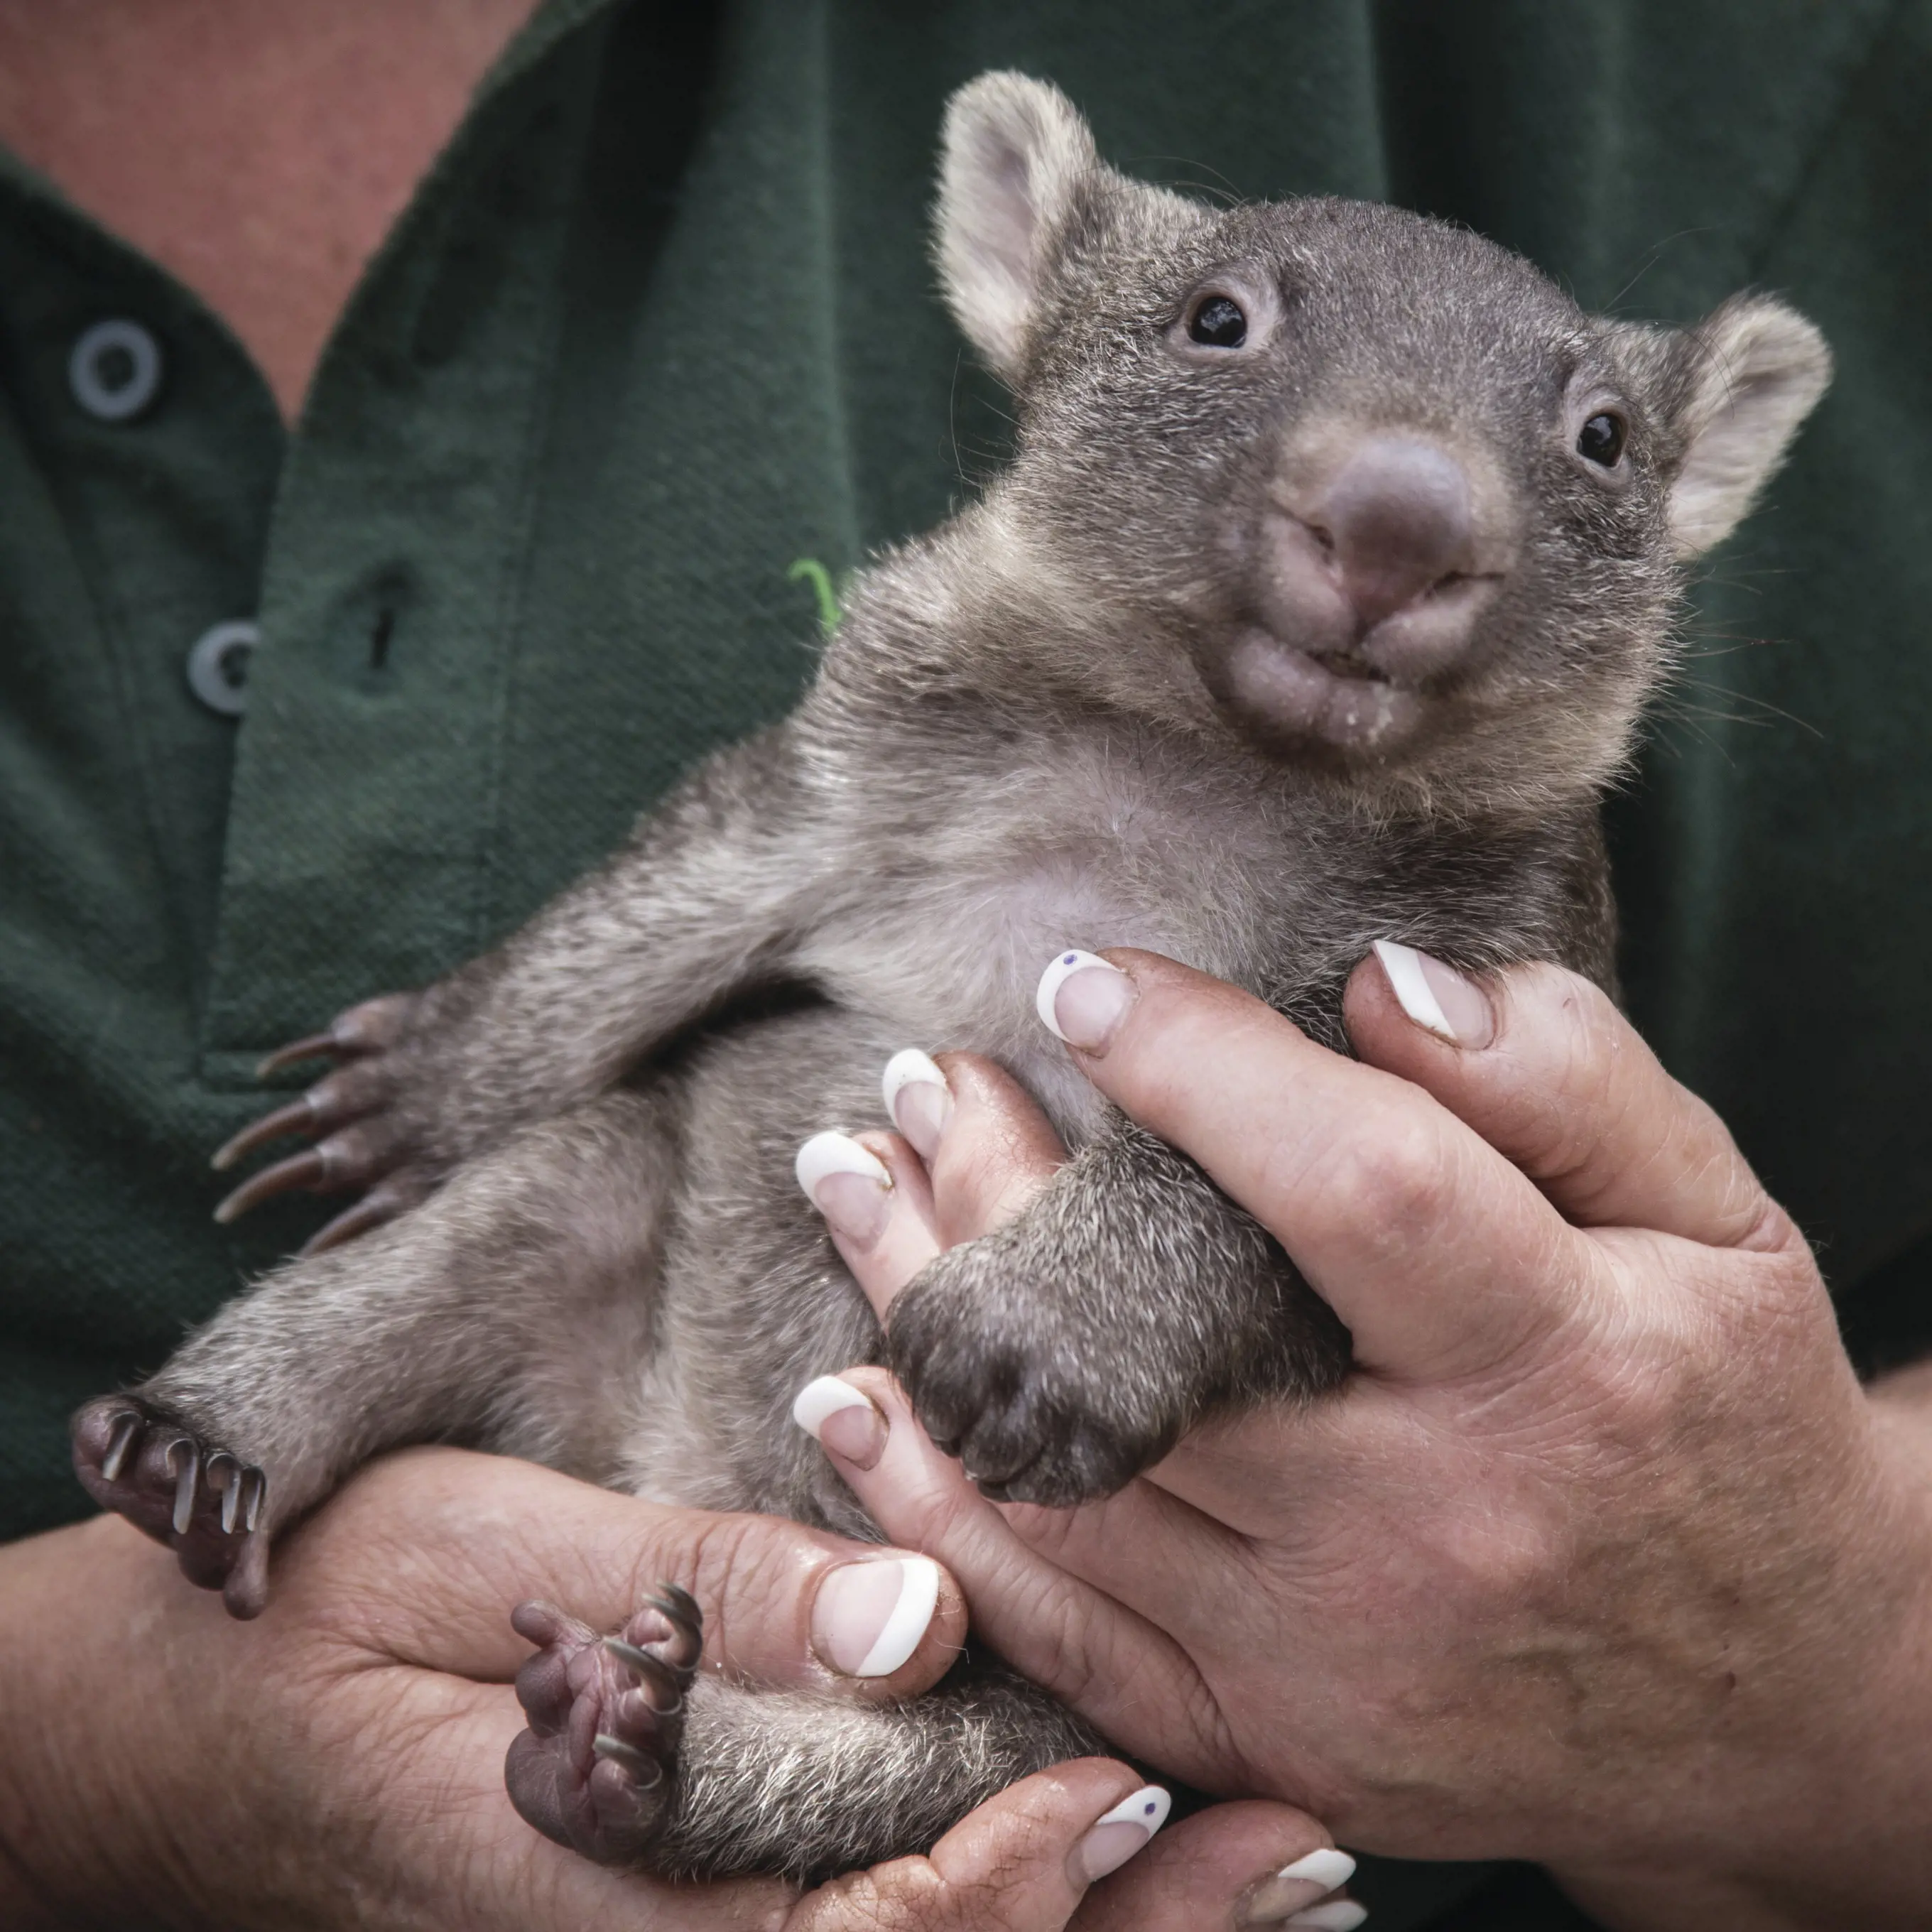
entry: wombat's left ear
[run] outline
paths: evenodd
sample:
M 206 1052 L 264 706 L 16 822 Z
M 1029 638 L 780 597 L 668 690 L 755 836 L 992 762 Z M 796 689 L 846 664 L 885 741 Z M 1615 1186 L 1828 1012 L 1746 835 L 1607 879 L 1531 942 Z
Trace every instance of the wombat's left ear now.
M 1074 212 L 1082 188 L 1102 172 L 1090 132 L 1080 115 L 1057 88 L 1016 72 L 993 72 L 980 76 L 953 94 L 946 116 L 934 248 L 946 301 L 962 328 L 995 374 L 1010 381 L 1021 371 L 1028 325 L 1052 254 Z
M 1830 383 L 1831 353 L 1816 327 L 1784 303 L 1762 295 L 1733 296 L 1694 328 L 1679 332 L 1621 327 L 1621 346 L 1646 376 L 1654 403 L 1673 432 L 1678 452 L 1669 498 L 1672 535 L 1680 559 L 1698 556 L 1730 535 L 1781 464 L 1796 433 Z

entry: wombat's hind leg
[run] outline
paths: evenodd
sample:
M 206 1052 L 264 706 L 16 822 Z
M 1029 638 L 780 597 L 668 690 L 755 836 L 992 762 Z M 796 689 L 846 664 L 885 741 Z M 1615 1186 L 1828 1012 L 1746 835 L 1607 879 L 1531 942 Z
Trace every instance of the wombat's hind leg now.
M 184 1574 L 200 1588 L 221 1588 L 230 1610 L 239 1618 L 257 1615 L 266 1600 L 267 1544 L 258 1530 L 268 1484 L 265 1473 L 218 1444 L 209 1443 L 152 1402 L 123 1394 L 95 1399 L 76 1412 L 72 1426 L 73 1459 L 78 1478 L 92 1498 L 176 1551 Z
M 702 1650 L 701 1615 L 693 1598 L 675 1585 L 665 1584 L 616 1638 L 604 1638 L 547 1602 L 525 1603 L 512 1614 L 518 1632 L 542 1647 L 520 1670 L 515 1688 L 530 1725 L 512 1744 L 505 1768 L 509 1794 L 518 1812 L 541 1832 L 601 1863 L 640 1863 L 661 1830 L 682 1732 L 685 1696 Z
M 398 1104 L 407 1083 L 409 1042 L 422 995 L 398 993 L 366 1001 L 343 1012 L 323 1031 L 290 1043 L 264 1059 L 259 1070 L 264 1076 L 308 1060 L 328 1059 L 334 1067 L 295 1100 L 269 1112 L 233 1136 L 212 1157 L 213 1167 L 224 1172 L 265 1145 L 290 1137 L 312 1138 L 314 1144 L 260 1169 L 230 1192 L 215 1209 L 215 1218 L 225 1224 L 276 1195 L 297 1191 L 328 1194 L 364 1189 L 361 1198 L 310 1238 L 302 1252 L 318 1252 L 394 1217 L 428 1193 L 436 1178 L 418 1158 L 417 1136 Z
M 705 1880 L 767 1874 L 806 1884 L 928 1850 L 969 1810 L 1018 1779 L 1052 1764 L 1106 1749 L 1103 1742 L 1064 1708 L 994 1660 L 962 1661 L 934 1692 L 896 1704 L 868 1706 L 825 1694 L 761 1689 L 694 1671 L 700 1644 L 698 1608 L 684 1593 L 666 1591 L 613 1643 L 548 1604 L 526 1604 L 517 1613 L 517 1628 L 544 1648 L 520 1672 L 517 1688 L 531 1726 L 510 1748 L 506 1774 L 515 1808 L 540 1831 L 601 1862 L 638 1865 L 670 1880 Z

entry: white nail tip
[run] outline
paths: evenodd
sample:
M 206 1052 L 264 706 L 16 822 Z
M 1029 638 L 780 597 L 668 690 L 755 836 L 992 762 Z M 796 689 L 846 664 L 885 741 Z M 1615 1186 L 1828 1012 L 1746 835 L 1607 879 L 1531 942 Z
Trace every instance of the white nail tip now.
M 1370 1915 L 1366 1907 L 1353 1900 L 1337 1900 L 1316 1905 L 1294 1915 L 1286 1922 L 1287 1927 L 1306 1928 L 1307 1932 L 1352 1932 L 1364 1924 Z
M 902 1574 L 901 1592 L 886 1622 L 855 1673 L 863 1678 L 890 1676 L 910 1658 L 928 1627 L 938 1601 L 940 1574 L 937 1564 L 927 1557 L 915 1556 L 896 1559 Z
M 883 1188 L 890 1188 L 891 1178 L 884 1164 L 866 1148 L 844 1134 L 829 1131 L 812 1136 L 799 1149 L 795 1163 L 796 1178 L 801 1189 L 816 1204 L 816 1190 L 824 1180 L 836 1174 L 857 1174 L 872 1180 Z
M 944 1091 L 950 1091 L 943 1072 L 928 1055 L 917 1048 L 906 1048 L 895 1054 L 885 1066 L 882 1084 L 886 1115 L 897 1124 L 896 1101 L 904 1087 L 917 1083 L 934 1084 Z
M 866 1396 L 834 1375 L 819 1377 L 802 1388 L 794 1400 L 791 1412 L 794 1422 L 815 1440 L 819 1439 L 823 1424 L 831 1415 L 850 1407 L 872 1407 Z
M 1412 1021 L 1453 1044 L 1458 1040 L 1424 972 L 1420 953 L 1414 948 L 1394 942 L 1376 940 L 1372 946 L 1402 1008 Z
M 1041 1022 L 1058 1038 L 1066 1040 L 1056 1019 L 1054 1007 L 1059 988 L 1072 974 L 1091 968 L 1099 968 L 1113 973 L 1120 970 L 1096 955 L 1073 948 L 1057 956 L 1046 969 L 1039 982 L 1036 994 L 1036 1010 Z
M 1150 1785 L 1134 1792 L 1097 1820 L 1090 1831 L 1106 1825 L 1129 1823 L 1141 1826 L 1150 1837 L 1161 1828 L 1168 1816 L 1172 1802 L 1170 1794 L 1162 1787 Z
M 1334 1847 L 1323 1847 L 1312 1852 L 1284 1868 L 1276 1875 L 1280 1880 L 1302 1881 L 1318 1884 L 1331 1891 L 1346 1883 L 1356 1870 L 1356 1861 L 1348 1853 Z

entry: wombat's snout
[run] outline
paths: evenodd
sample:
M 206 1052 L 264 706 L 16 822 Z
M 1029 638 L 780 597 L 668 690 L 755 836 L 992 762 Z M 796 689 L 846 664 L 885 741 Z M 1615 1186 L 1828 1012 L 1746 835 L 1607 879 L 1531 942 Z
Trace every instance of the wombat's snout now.
M 1264 622 L 1278 639 L 1348 674 L 1415 684 L 1451 668 L 1468 649 L 1479 610 L 1491 598 L 1508 564 L 1507 532 L 1498 529 L 1494 491 L 1481 488 L 1466 462 L 1438 442 L 1416 434 L 1388 432 L 1334 439 L 1291 455 L 1269 497 L 1259 534 L 1257 592 Z

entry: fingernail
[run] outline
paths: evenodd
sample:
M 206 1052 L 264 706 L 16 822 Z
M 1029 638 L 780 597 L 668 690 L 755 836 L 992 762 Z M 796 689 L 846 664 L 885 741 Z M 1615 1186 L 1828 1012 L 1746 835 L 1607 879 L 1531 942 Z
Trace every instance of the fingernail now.
M 1120 1022 L 1138 999 L 1138 990 L 1128 975 L 1096 955 L 1072 949 L 1057 956 L 1044 970 L 1036 992 L 1036 1011 L 1043 1024 L 1060 1039 L 1084 1052 L 1102 1054 Z
M 1297 1913 L 1285 1922 L 1287 1927 L 1310 1928 L 1310 1932 L 1354 1932 L 1369 1917 L 1368 1910 L 1354 1900 L 1341 1899 L 1321 1904 Z
M 1090 1826 L 1068 1855 L 1067 1870 L 1074 1884 L 1084 1887 L 1114 1871 L 1142 1850 L 1166 1822 L 1172 1802 L 1168 1792 L 1160 1786 L 1148 1785 L 1130 1795 Z
M 862 1469 L 870 1469 L 879 1462 L 890 1428 L 881 1413 L 862 1392 L 836 1376 L 824 1376 L 804 1386 L 794 1400 L 791 1414 L 796 1425 L 840 1457 Z
M 812 1609 L 814 1646 L 826 1660 L 844 1675 L 858 1678 L 886 1677 L 903 1666 L 914 1652 L 929 1625 L 938 1601 L 940 1574 L 937 1564 L 920 1556 L 844 1564 L 826 1573 Z
M 1346 1882 L 1355 1870 L 1355 1862 L 1348 1854 L 1334 1848 L 1322 1848 L 1292 1863 L 1256 1886 L 1243 1900 L 1237 1914 L 1237 1924 L 1242 1927 L 1276 1924 L 1290 1920 L 1292 1914 L 1322 1899 Z
M 869 1247 L 883 1231 L 887 1218 L 891 1176 L 882 1162 L 867 1149 L 844 1134 L 827 1132 L 813 1136 L 800 1148 L 794 1168 L 799 1184 L 835 1232 L 860 1247 Z
M 1474 982 L 1443 962 L 1414 948 L 1394 942 L 1376 940 L 1372 948 L 1392 991 L 1409 1019 L 1450 1043 L 1478 1050 L 1490 1045 L 1494 1036 L 1494 1018 L 1487 997 Z
M 924 1052 L 910 1048 L 895 1054 L 884 1070 L 883 1088 L 886 1111 L 898 1130 L 924 1159 L 929 1160 L 935 1155 L 941 1132 L 953 1107 L 950 1088 L 942 1070 Z

